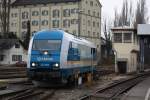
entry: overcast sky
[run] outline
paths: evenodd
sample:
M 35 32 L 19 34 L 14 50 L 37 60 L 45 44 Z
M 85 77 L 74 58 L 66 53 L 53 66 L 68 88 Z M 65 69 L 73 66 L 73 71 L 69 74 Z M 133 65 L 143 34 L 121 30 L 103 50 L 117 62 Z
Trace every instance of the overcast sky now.
M 122 4 L 124 0 L 100 0 L 100 1 L 102 5 L 102 18 L 109 17 L 107 18 L 113 19 L 114 17 L 114 9 L 117 9 L 119 12 L 122 7 Z M 147 0 L 148 15 L 150 16 L 150 0 Z M 135 6 L 138 0 L 128 0 L 126 0 L 130 2 L 131 1 L 133 2 L 133 5 L 135 9 Z

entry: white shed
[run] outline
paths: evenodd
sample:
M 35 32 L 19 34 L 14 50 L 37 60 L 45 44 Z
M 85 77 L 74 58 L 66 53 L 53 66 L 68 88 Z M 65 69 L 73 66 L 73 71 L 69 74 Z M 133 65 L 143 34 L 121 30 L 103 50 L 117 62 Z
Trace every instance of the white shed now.
M 14 39 L 0 39 L 0 64 L 14 64 L 19 61 L 27 61 L 27 50 L 25 50 L 19 41 L 20 40 Z

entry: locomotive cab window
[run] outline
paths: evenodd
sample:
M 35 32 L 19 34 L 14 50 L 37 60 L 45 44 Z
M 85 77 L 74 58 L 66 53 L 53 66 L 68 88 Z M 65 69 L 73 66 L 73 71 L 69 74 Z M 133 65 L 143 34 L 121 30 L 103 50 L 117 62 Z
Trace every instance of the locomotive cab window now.
M 60 51 L 61 47 L 61 40 L 34 40 L 33 44 L 33 48 L 32 46 L 33 50 L 47 50 L 56 51 Z

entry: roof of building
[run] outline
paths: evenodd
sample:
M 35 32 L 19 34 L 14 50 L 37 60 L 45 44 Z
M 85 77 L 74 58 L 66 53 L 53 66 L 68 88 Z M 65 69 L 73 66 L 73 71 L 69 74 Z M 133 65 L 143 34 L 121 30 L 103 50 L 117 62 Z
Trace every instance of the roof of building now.
M 111 29 L 112 31 L 116 30 L 120 30 L 124 31 L 128 30 L 132 31 L 136 31 L 136 29 L 132 27 L 128 26 L 118 26 L 120 27 L 115 27 Z
M 11 5 L 15 6 L 24 5 L 29 5 L 42 4 L 55 3 L 60 3 L 73 2 L 78 2 L 82 0 L 17 0 Z
M 15 44 L 19 42 L 19 40 L 15 39 L 0 39 L 0 50 L 6 50 L 12 48 Z

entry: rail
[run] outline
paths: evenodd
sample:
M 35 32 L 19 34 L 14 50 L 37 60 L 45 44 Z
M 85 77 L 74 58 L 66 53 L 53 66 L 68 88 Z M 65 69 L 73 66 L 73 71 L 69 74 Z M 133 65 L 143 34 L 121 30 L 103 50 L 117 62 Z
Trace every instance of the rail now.
M 98 89 L 95 91 L 89 94 L 85 95 L 78 99 L 81 100 L 97 100 L 101 99 L 99 100 L 103 99 L 108 100 L 116 99 L 120 98 L 121 95 L 123 95 L 123 93 L 127 91 L 133 87 L 137 84 L 139 83 L 147 77 L 148 77 L 148 76 L 150 73 L 150 72 L 145 72 L 147 73 L 137 75 L 133 77 L 123 80 L 120 80 L 108 85 L 108 86 Z

